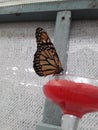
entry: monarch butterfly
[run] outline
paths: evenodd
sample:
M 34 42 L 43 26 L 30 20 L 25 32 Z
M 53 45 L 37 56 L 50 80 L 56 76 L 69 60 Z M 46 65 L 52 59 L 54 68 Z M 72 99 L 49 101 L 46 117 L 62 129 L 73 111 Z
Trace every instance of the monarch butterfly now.
M 33 65 L 35 72 L 40 76 L 45 76 L 53 74 L 53 75 L 58 74 L 63 71 L 63 69 L 60 61 L 58 56 L 56 52 L 56 50 L 50 39 L 47 34 L 42 28 L 39 27 L 36 29 L 36 33 L 35 33 L 37 45 L 37 50 L 35 54 L 34 53 L 34 58 Z

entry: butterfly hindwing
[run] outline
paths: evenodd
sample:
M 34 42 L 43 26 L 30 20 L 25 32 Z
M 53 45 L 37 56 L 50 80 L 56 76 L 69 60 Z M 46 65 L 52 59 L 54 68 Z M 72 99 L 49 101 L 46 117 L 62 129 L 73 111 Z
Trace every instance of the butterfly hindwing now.
M 34 56 L 33 66 L 36 73 L 40 76 L 46 76 L 51 74 L 56 75 L 54 74 L 58 74 L 63 71 L 59 58 L 56 52 L 55 48 L 52 43 L 46 32 L 41 28 L 37 28 L 36 31 L 37 48 L 37 50 Z

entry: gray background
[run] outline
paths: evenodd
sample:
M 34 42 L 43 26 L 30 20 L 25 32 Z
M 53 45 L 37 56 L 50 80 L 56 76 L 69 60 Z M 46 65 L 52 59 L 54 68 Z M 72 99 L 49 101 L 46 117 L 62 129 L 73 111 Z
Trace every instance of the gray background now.
M 31 3 L 44 2 L 48 2 L 52 1 L 50 2 L 55 1 L 64 1 L 62 0 L 0 0 L 0 6 L 1 6 L 5 7 L 3 6 L 15 5 L 22 4 Z
M 42 116 L 44 107 L 45 99 L 44 95 L 42 91 L 42 87 L 49 79 L 49 77 L 42 78 L 38 76 L 37 76 L 32 67 L 32 63 L 34 54 L 36 50 L 35 29 L 40 26 L 44 28 L 48 33 L 53 42 L 53 40 L 55 23 L 53 22 L 28 22 L 26 23 L 4 23 L 0 24 L 0 80 L 0 130 L 35 130 L 35 126 L 42 120 Z M 80 76 L 92 78 L 98 78 L 98 24 L 98 20 L 93 20 L 95 21 L 73 21 L 72 23 L 70 35 L 68 58 L 67 69 L 68 73 Z M 84 115 L 80 122 L 79 127 L 78 129 L 85 130 L 97 130 L 98 128 L 98 113 L 94 113 L 90 114 Z

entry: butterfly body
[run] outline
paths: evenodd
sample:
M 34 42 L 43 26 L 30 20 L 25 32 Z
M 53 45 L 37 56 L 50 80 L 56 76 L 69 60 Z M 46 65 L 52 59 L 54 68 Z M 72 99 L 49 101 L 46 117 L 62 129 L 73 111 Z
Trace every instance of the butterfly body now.
M 37 46 L 37 50 L 34 56 L 33 66 L 36 73 L 40 76 L 46 76 L 51 74 L 53 75 L 58 74 L 63 71 L 63 69 L 60 62 L 59 58 L 54 47 L 54 46 L 50 40 L 50 39 L 45 31 L 41 28 L 37 28 L 36 31 L 36 36 Z

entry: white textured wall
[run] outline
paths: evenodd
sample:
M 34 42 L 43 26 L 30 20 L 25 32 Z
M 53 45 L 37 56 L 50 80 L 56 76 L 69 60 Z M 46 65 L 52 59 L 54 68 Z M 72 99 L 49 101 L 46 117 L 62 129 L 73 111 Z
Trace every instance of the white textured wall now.
M 54 23 L 50 22 L 29 22 L 27 23 L 12 23 L 0 24 L 0 130 L 35 130 L 35 128 L 36 124 L 40 122 L 42 118 L 42 114 L 44 106 L 44 96 L 42 90 L 42 85 L 49 79 L 47 78 L 41 78 L 35 74 L 35 73 L 32 67 L 32 62 L 34 54 L 36 50 L 35 31 L 36 28 L 40 26 L 45 28 L 49 35 L 52 39 L 53 41 L 54 27 Z M 68 62 L 68 73 L 86 77 L 98 78 L 98 26 L 98 22 L 97 20 L 95 21 L 76 21 L 72 23 L 71 33 L 70 38 L 70 42 Z M 80 123 L 79 125 L 79 129 L 84 130 L 94 130 L 98 129 L 98 113 L 94 113 L 96 114 L 90 114 L 86 115 L 82 118 Z

